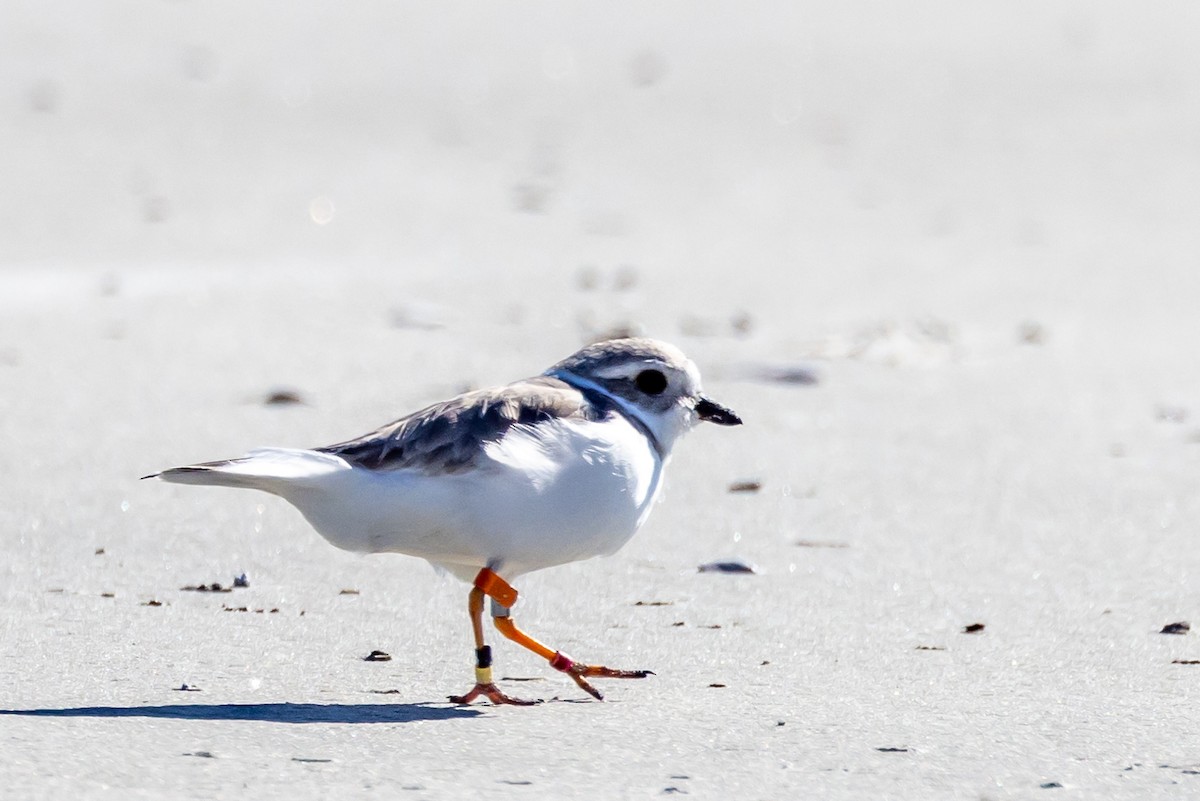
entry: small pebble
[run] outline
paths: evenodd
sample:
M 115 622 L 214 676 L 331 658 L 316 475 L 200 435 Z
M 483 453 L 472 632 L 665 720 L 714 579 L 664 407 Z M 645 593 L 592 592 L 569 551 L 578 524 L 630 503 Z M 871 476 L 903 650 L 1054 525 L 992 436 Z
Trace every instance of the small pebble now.
M 751 566 L 743 562 L 737 561 L 720 561 L 703 564 L 698 568 L 698 572 L 705 573 L 746 574 L 756 574 L 757 571 Z
M 1022 344 L 1037 345 L 1041 345 L 1045 343 L 1047 338 L 1047 332 L 1044 326 L 1034 321 L 1026 321 L 1019 326 L 1018 331 L 1018 342 Z
M 287 389 L 278 389 L 267 394 L 263 401 L 265 405 L 291 405 L 304 403 L 299 393 L 293 390 Z
M 973 623 L 963 627 L 962 633 L 973 634 L 981 632 L 985 629 L 985 624 L 981 623 Z
M 374 650 L 363 659 L 363 661 L 374 662 L 390 661 L 392 658 L 388 653 L 378 650 Z
M 728 492 L 733 493 L 755 493 L 762 489 L 762 482 L 755 480 L 749 480 L 745 481 L 739 481 L 731 483 L 728 488 Z
M 1188 633 L 1190 630 L 1190 623 L 1183 621 L 1171 623 L 1164 626 L 1159 633 L 1163 634 L 1178 635 L 1182 635 Z
M 227 593 L 232 592 L 232 588 L 223 587 L 220 583 L 214 582 L 209 584 L 186 585 L 186 586 L 179 588 L 183 591 L 207 592 L 218 593 Z
M 732 317 L 730 323 L 731 327 L 736 334 L 741 335 L 748 335 L 753 331 L 754 325 L 754 321 L 750 314 L 746 312 L 739 312 Z

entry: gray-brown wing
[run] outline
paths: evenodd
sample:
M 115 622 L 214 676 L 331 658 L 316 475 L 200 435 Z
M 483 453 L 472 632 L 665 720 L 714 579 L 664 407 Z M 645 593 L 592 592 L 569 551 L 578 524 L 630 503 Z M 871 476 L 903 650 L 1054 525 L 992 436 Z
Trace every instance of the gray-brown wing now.
M 361 437 L 315 450 L 336 455 L 355 465 L 374 470 L 414 469 L 429 473 L 459 473 L 475 468 L 480 462 L 486 444 L 499 439 L 514 425 L 531 425 L 548 419 L 573 417 L 594 418 L 599 412 L 575 389 L 555 378 L 535 377 L 500 388 L 470 392 L 428 407 Z

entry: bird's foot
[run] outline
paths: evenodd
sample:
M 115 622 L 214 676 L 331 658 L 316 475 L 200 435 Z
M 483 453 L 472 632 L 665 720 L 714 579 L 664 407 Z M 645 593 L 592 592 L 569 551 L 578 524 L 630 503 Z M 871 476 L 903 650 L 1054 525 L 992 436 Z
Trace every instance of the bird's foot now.
M 558 651 L 550 662 L 551 666 L 569 675 L 579 687 L 598 700 L 603 700 L 603 694 L 587 681 L 586 677 L 615 678 L 626 679 L 643 678 L 655 674 L 648 670 L 623 670 L 594 665 L 588 665 L 576 662 Z
M 482 695 L 487 698 L 495 705 L 506 705 L 529 706 L 536 705 L 537 701 L 515 698 L 504 693 L 493 683 L 478 683 L 465 695 L 448 697 L 450 702 L 463 705 L 469 704 Z

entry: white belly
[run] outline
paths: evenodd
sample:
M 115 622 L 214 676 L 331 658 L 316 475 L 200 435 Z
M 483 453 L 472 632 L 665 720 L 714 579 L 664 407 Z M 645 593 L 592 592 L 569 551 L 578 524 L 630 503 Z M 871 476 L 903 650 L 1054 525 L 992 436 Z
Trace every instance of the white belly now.
M 487 447 L 487 458 L 479 468 L 455 475 L 432 476 L 410 471 L 373 472 L 359 468 L 339 471 L 318 482 L 279 493 L 296 505 L 323 536 L 339 548 L 370 552 L 398 552 L 426 558 L 465 577 L 486 565 L 509 576 L 617 551 L 637 530 L 649 512 L 660 485 L 662 462 L 645 437 L 621 417 L 604 422 L 556 421 L 529 429 L 514 427 L 502 440 Z

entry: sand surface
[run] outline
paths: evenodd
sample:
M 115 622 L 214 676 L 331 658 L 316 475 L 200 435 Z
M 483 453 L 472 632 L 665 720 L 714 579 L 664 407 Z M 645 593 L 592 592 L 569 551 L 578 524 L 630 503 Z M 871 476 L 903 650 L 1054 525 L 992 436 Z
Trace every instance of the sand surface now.
M 1200 322 L 1200 12 L 1190 3 L 1049 2 L 901 4 L 861 1 L 811 4 L 604 3 L 587 10 L 548 4 L 9 3 L 0 9 L 0 655 L 0 798 L 655 798 L 1157 798 L 1200 794 L 1200 639 L 1158 633 L 1169 622 L 1200 622 Z M 637 330 L 679 343 L 703 368 L 708 392 L 746 418 L 742 429 L 701 428 L 678 447 L 663 500 L 643 530 L 619 555 L 525 577 L 517 618 L 536 635 L 581 658 L 657 672 L 648 680 L 603 683 L 609 700 L 596 704 L 532 656 L 497 641 L 497 670 L 509 691 L 548 700 L 534 709 L 449 706 L 472 679 L 465 587 L 414 559 L 337 552 L 284 503 L 265 495 L 136 481 L 146 472 L 268 445 L 312 446 L 348 438 L 448 394 L 536 373 L 597 335 Z M 743 559 L 757 575 L 698 573 L 700 563 Z M 250 587 L 219 594 L 181 590 L 246 574 Z M 301 404 L 264 404 L 278 390 L 296 392 Z M 737 481 L 760 481 L 758 492 L 730 493 Z

